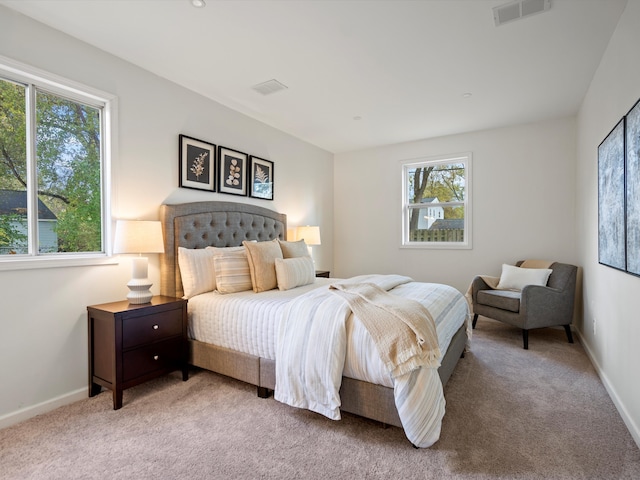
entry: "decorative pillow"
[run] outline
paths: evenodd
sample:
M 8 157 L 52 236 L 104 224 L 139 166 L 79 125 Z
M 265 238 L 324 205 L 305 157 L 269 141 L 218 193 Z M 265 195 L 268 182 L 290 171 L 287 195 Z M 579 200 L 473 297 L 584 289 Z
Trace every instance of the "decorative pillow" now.
M 283 259 L 275 258 L 275 265 L 278 289 L 282 291 L 313 283 L 315 280 L 315 271 L 313 261 L 308 255 L 300 257 Z
M 216 288 L 219 293 L 224 294 L 233 293 L 250 290 L 252 289 L 252 284 L 250 272 L 245 251 L 241 250 L 229 251 L 214 254 L 214 263 L 216 275 Z
M 214 266 L 214 253 L 207 249 L 189 249 L 182 247 L 178 247 L 178 260 L 184 293 L 183 298 L 188 299 L 198 294 L 213 291 L 216 287 L 216 282 Z
M 277 239 L 272 241 L 254 242 L 243 241 L 246 251 L 253 285 L 253 289 L 256 293 L 273 289 L 277 287 L 277 281 L 275 267 L 275 260 L 278 258 L 282 259 L 283 257 L 281 249 Z
M 278 240 L 282 253 L 284 259 L 310 256 L 309 254 L 308 247 L 303 239 L 296 241 L 284 241 Z
M 211 251 L 214 255 L 216 254 L 223 253 L 240 252 L 244 252 L 245 250 L 244 246 L 228 247 L 217 247 L 209 246 L 205 249 Z
M 551 269 L 526 268 L 516 267 L 511 265 L 503 264 L 502 269 L 502 273 L 498 284 L 497 289 L 514 290 L 521 290 L 527 285 L 537 285 L 546 286 L 548 279 L 552 272 Z

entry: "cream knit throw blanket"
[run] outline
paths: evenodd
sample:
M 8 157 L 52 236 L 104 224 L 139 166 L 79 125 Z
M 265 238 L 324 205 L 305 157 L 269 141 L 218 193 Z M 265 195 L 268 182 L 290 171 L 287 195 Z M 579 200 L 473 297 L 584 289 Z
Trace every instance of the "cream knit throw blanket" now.
M 350 284 L 346 283 L 339 283 L 329 286 L 332 291 L 345 299 L 353 312 L 363 324 L 371 336 L 385 365 L 394 379 L 423 366 L 434 368 L 439 367 L 440 352 L 434 319 L 426 308 L 417 301 L 399 297 L 389 293 L 375 284 L 369 283 Z

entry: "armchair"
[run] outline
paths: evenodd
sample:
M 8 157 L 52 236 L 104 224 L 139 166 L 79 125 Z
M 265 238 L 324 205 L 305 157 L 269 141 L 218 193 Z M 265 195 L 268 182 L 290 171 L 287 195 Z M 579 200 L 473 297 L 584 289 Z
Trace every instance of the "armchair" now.
M 573 318 L 577 271 L 577 266 L 556 262 L 549 267 L 552 271 L 546 286 L 532 285 L 526 285 L 521 291 L 499 290 L 493 288 L 480 276 L 475 277 L 471 285 L 473 317 L 472 328 L 475 328 L 479 314 L 511 325 L 522 329 L 524 349 L 528 349 L 528 333 L 531 329 L 555 326 L 563 326 L 565 330 L 569 343 L 574 343 L 570 327 Z M 520 266 L 523 262 L 519 262 L 515 265 Z

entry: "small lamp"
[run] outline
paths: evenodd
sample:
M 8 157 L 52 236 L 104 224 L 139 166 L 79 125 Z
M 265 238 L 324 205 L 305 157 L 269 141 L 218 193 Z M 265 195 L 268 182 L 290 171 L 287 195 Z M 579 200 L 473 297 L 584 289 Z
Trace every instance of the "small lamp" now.
M 296 239 L 304 239 L 304 240 L 308 247 L 309 255 L 313 258 L 312 250 L 312 246 L 317 245 L 321 245 L 321 241 L 320 232 L 319 226 L 300 226 L 296 228 Z
M 133 259 L 132 266 L 132 277 L 127 285 L 130 290 L 127 298 L 131 304 L 140 304 L 149 303 L 153 295 L 149 290 L 152 285 L 148 278 L 148 258 L 140 256 L 144 253 L 164 253 L 164 248 L 161 221 L 146 221 L 118 220 L 116 224 L 115 235 L 114 253 L 136 253 L 140 255 Z

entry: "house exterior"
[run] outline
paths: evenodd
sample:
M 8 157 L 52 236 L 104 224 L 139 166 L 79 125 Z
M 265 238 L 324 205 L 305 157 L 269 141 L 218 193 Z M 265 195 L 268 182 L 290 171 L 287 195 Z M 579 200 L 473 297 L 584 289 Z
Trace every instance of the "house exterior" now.
M 9 215 L 15 215 L 19 219 L 10 221 L 15 230 L 26 237 L 27 233 L 27 191 L 22 191 L 0 189 L 0 216 Z M 58 248 L 58 239 L 56 231 L 57 219 L 54 213 L 38 198 L 38 224 L 39 248 L 40 252 L 55 252 Z M 28 248 L 27 241 L 19 241 L 9 246 L 0 246 L 0 255 L 11 254 L 24 254 L 28 253 Z
M 420 230 L 430 229 L 434 222 L 438 219 L 444 219 L 444 209 L 439 206 L 431 205 L 426 208 L 419 210 L 419 216 L 417 228 Z M 437 197 L 430 197 L 422 199 L 421 203 L 428 204 L 438 203 L 439 201 Z

